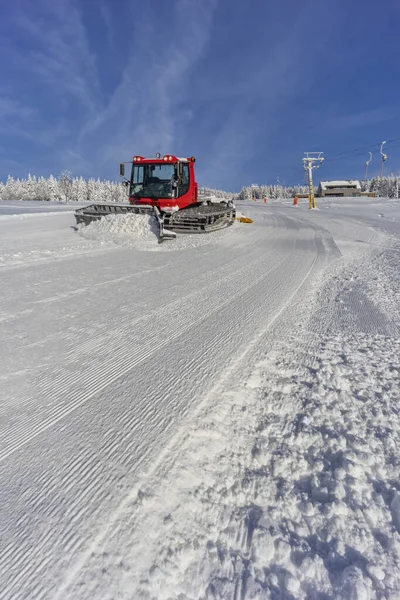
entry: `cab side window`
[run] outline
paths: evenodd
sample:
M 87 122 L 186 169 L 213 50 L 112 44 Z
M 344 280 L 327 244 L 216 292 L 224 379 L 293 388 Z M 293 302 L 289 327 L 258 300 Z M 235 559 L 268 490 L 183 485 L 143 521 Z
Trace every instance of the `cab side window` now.
M 187 164 L 183 164 L 185 165 L 182 165 L 182 180 L 179 191 L 179 195 L 182 195 L 188 192 L 189 188 L 189 167 Z

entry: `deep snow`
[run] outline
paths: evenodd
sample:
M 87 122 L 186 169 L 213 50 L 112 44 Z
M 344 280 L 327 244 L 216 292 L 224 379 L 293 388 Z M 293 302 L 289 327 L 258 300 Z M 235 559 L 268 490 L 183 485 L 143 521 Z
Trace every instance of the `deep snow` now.
M 305 205 L 248 203 L 238 207 L 255 221 L 205 236 L 180 236 L 159 246 L 148 222 L 126 223 L 104 222 L 84 231 L 75 231 L 73 214 L 37 215 L 28 219 L 8 215 L 0 220 L 0 314 L 1 354 L 0 520 L 0 598 L 305 598 L 400 598 L 400 422 L 398 405 L 400 384 L 399 298 L 400 204 L 392 201 L 347 199 L 318 202 L 318 211 L 308 211 Z

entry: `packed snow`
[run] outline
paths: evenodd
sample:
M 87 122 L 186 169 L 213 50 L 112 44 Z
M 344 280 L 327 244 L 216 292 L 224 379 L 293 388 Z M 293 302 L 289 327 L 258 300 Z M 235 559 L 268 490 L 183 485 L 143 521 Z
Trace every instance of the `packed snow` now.
M 237 209 L 253 219 L 253 224 L 239 224 L 214 234 L 181 236 L 159 246 L 149 216 L 111 217 L 77 230 L 70 212 L 0 219 L 0 342 L 7 351 L 1 357 L 0 520 L 0 598 L 157 599 L 392 599 L 400 597 L 400 327 L 398 305 L 400 298 L 400 202 L 354 197 L 318 202 L 318 212 L 284 203 L 242 203 Z

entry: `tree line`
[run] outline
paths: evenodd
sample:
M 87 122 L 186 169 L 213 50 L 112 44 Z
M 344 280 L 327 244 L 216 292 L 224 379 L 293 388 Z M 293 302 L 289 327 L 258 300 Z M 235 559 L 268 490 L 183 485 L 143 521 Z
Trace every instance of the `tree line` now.
M 52 175 L 47 178 L 28 175 L 27 179 L 15 179 L 10 175 L 4 183 L 0 181 L 0 200 L 30 200 L 76 202 L 127 202 L 128 188 L 121 183 L 91 178 L 86 180 L 81 177 L 73 177 L 69 171 L 63 171 L 57 178 Z M 271 199 L 292 198 L 297 194 L 308 192 L 308 186 L 302 185 L 293 186 L 269 185 L 260 185 L 244 186 L 238 194 L 234 194 L 221 190 L 205 187 L 199 187 L 199 197 L 214 196 L 218 198 L 233 198 L 242 200 L 261 199 L 266 198 Z M 361 183 L 363 191 L 372 192 L 379 197 L 399 198 L 400 180 L 400 175 L 389 175 L 381 178 L 376 177 Z

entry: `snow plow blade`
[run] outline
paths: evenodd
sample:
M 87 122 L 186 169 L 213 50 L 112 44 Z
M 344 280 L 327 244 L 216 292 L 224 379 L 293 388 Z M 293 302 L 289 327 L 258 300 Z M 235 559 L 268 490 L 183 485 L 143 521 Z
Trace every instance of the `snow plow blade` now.
M 158 208 L 149 204 L 136 205 L 114 204 L 94 204 L 86 207 L 80 208 L 75 211 L 75 215 L 76 223 L 79 224 L 83 223 L 87 225 L 106 216 L 111 215 L 138 214 L 152 216 L 156 218 L 159 227 L 158 242 L 161 243 L 166 239 L 176 238 L 175 232 L 164 229 L 164 219 Z

